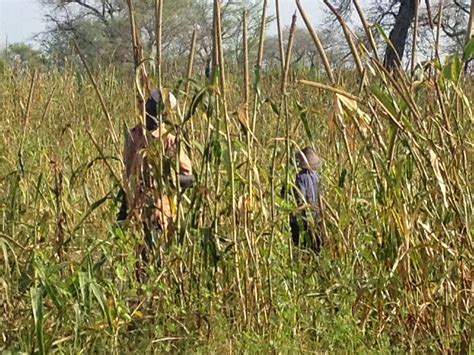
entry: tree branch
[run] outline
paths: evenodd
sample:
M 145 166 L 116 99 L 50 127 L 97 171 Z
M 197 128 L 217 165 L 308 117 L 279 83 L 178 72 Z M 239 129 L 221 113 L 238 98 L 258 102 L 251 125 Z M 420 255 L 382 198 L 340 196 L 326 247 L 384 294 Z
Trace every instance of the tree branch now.
M 465 7 L 461 2 L 460 4 L 459 0 L 453 0 L 454 4 L 463 12 L 468 15 L 469 15 L 469 12 L 467 4 Z
M 90 13 L 94 15 L 96 17 L 106 25 L 108 25 L 108 21 L 106 18 L 104 13 L 100 11 L 96 8 L 80 0 L 67 0 L 64 5 L 73 3 L 78 5 L 90 11 Z M 104 9 L 104 3 L 102 9 L 103 11 Z

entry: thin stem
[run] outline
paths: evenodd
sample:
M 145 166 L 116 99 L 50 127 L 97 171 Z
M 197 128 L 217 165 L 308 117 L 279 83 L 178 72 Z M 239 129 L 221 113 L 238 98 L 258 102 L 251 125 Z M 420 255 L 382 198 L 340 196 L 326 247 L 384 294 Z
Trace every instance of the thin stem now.
M 163 2 L 165 0 L 155 0 L 155 19 L 156 53 L 157 83 L 157 87 L 160 93 L 162 87 L 162 24 Z
M 192 74 L 193 67 L 194 61 L 196 44 L 197 36 L 196 30 L 194 30 L 192 36 L 191 46 L 187 65 L 187 77 L 186 75 L 187 80 L 185 86 L 185 88 L 186 98 L 189 93 L 190 87 L 190 81 Z
M 416 52 L 417 37 L 418 33 L 419 13 L 419 0 L 415 0 L 415 14 L 413 32 L 412 48 L 411 69 L 411 73 L 413 76 L 415 68 L 417 59 Z
M 280 61 L 282 74 L 284 72 L 285 64 L 285 60 L 283 42 L 282 34 L 281 25 L 280 13 L 279 0 L 275 0 L 276 15 L 277 27 L 278 38 L 280 55 Z
M 323 46 L 317 34 L 314 30 L 309 19 L 306 14 L 306 13 L 301 5 L 300 0 L 295 0 L 299 11 L 311 36 L 321 58 L 326 71 L 331 83 L 334 84 L 336 83 L 333 73 Z
M 215 15 L 216 43 L 217 46 L 216 53 L 218 60 L 220 78 L 220 95 L 222 100 L 224 112 L 224 121 L 226 133 L 227 151 L 230 167 L 230 178 L 231 196 L 232 218 L 232 234 L 234 246 L 234 253 L 236 273 L 237 281 L 244 319 L 245 324 L 247 321 L 247 315 L 245 299 L 242 290 L 241 279 L 240 275 L 239 248 L 237 237 L 236 212 L 235 189 L 235 168 L 233 160 L 233 150 L 229 124 L 230 119 L 229 119 L 226 96 L 225 85 L 226 87 L 225 74 L 224 55 L 223 51 L 221 25 L 221 21 L 220 0 L 214 0 Z
M 339 13 L 329 1 L 330 0 L 322 0 L 325 4 L 336 17 L 342 28 L 347 42 L 348 43 L 357 68 L 358 72 L 361 77 L 363 76 L 363 68 L 362 64 L 357 48 L 353 42 L 352 35 L 346 23 L 342 17 Z
M 377 47 L 371 31 L 367 21 L 367 19 L 360 5 L 358 0 L 353 0 L 354 5 L 364 28 L 364 30 L 368 38 L 374 54 L 374 56 L 376 60 L 380 60 L 378 54 Z

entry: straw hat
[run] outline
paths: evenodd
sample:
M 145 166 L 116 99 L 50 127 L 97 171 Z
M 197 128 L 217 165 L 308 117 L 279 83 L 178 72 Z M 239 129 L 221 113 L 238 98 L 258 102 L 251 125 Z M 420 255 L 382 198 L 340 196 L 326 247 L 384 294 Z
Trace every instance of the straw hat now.
M 319 169 L 322 163 L 322 162 L 319 156 L 315 153 L 313 149 L 309 147 L 306 147 L 302 150 L 297 152 L 295 157 L 297 162 L 300 169 L 317 170 Z

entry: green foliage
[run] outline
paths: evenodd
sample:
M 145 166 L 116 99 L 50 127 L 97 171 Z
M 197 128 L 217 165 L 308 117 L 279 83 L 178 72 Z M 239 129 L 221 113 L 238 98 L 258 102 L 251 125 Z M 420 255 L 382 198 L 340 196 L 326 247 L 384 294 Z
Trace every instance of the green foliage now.
M 425 83 L 412 83 L 408 79 L 375 71 L 361 91 L 352 73 L 345 72 L 341 87 L 360 97 L 357 101 L 289 82 L 288 105 L 280 105 L 280 76 L 261 70 L 254 137 L 250 144 L 233 116 L 243 102 L 240 72 L 228 72 L 227 103 L 230 115 L 225 118 L 221 98 L 214 89 L 197 80 L 188 96 L 181 94 L 172 130 L 191 152 L 196 182 L 177 202 L 176 232 L 160 239 L 160 266 L 147 266 L 148 281 L 140 285 L 135 279 L 136 245 L 143 243 L 142 226 L 133 220 L 128 226 L 115 224 L 117 180 L 121 173 L 121 149 L 113 144 L 111 129 L 120 132 L 139 121 L 134 110 L 133 80 L 112 66 L 96 70 L 96 79 L 113 123 L 110 129 L 92 85 L 73 67 L 33 79 L 29 72 L 14 72 L 0 81 L 1 105 L 4 123 L 0 128 L 0 290 L 2 319 L 0 323 L 1 351 L 22 352 L 220 352 L 355 352 L 359 353 L 462 351 L 469 348 L 471 312 L 468 293 L 472 260 L 472 174 L 467 157 L 472 141 L 472 81 L 460 72 L 459 59 L 452 58 L 438 68 Z M 279 198 L 280 184 L 295 168 L 287 165 L 286 134 L 292 144 L 313 144 L 325 162 L 323 169 L 324 217 L 322 232 L 326 242 L 320 255 L 293 246 L 287 224 L 289 211 L 296 211 L 295 201 Z M 288 126 L 275 134 L 278 118 L 288 114 Z M 181 78 L 175 72 L 167 72 L 164 82 L 174 84 Z M 149 154 L 156 159 L 155 173 L 160 171 L 158 147 L 153 146 Z M 222 122 L 227 118 L 231 135 L 227 136 Z M 236 223 L 232 222 L 233 200 L 236 205 Z M 162 185 L 173 194 L 166 178 Z M 231 175 L 236 193 L 231 194 Z M 302 70 L 297 75 L 304 78 L 308 73 Z
M 463 61 L 467 61 L 472 59 L 473 57 L 474 59 L 474 38 L 471 38 L 467 44 L 466 45 L 463 52 Z
M 45 67 L 48 63 L 46 58 L 40 50 L 35 49 L 30 45 L 23 43 L 12 43 L 0 53 L 0 56 L 4 58 L 0 62 L 0 75 L 4 72 L 6 64 L 16 69 L 38 68 Z

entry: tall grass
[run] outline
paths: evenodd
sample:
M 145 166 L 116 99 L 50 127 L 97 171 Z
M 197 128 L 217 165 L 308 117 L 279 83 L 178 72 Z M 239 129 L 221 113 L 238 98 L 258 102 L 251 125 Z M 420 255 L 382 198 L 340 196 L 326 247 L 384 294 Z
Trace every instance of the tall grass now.
M 85 352 L 203 351 L 229 352 L 238 350 L 292 352 L 337 351 L 457 351 L 467 353 L 471 344 L 472 315 L 472 129 L 472 78 L 463 77 L 459 58 L 451 57 L 444 64 L 434 61 L 431 75 L 416 83 L 402 73 L 389 73 L 376 61 L 365 57 L 363 78 L 351 72 L 335 74 L 337 88 L 315 77 L 304 69 L 295 71 L 283 84 L 281 73 L 259 70 L 251 95 L 244 94 L 241 69 L 226 70 L 219 66 L 211 84 L 198 77 L 187 87 L 181 87 L 179 79 L 163 68 L 163 82 L 177 94 L 180 107 L 170 118 L 173 131 L 191 152 L 197 183 L 180 198 L 175 233 L 167 235 L 160 269 L 150 266 L 148 282 L 139 285 L 134 278 L 134 246 L 142 240 L 140 225 L 132 223 L 126 228 L 115 225 L 116 197 L 122 167 L 111 131 L 120 132 L 138 122 L 130 77 L 110 67 L 92 72 L 96 88 L 81 68 L 70 67 L 60 72 L 17 73 L 6 69 L 0 82 L 2 117 L 0 155 L 0 277 L 2 350 L 37 352 Z M 295 173 L 291 157 L 296 146 L 313 145 L 323 158 L 324 219 L 322 228 L 326 243 L 320 256 L 291 246 L 287 215 L 297 208 L 291 198 L 280 195 L 280 190 Z M 241 106 L 253 107 L 252 122 L 249 113 L 242 114 Z M 148 153 L 157 159 L 159 150 L 152 146 Z

